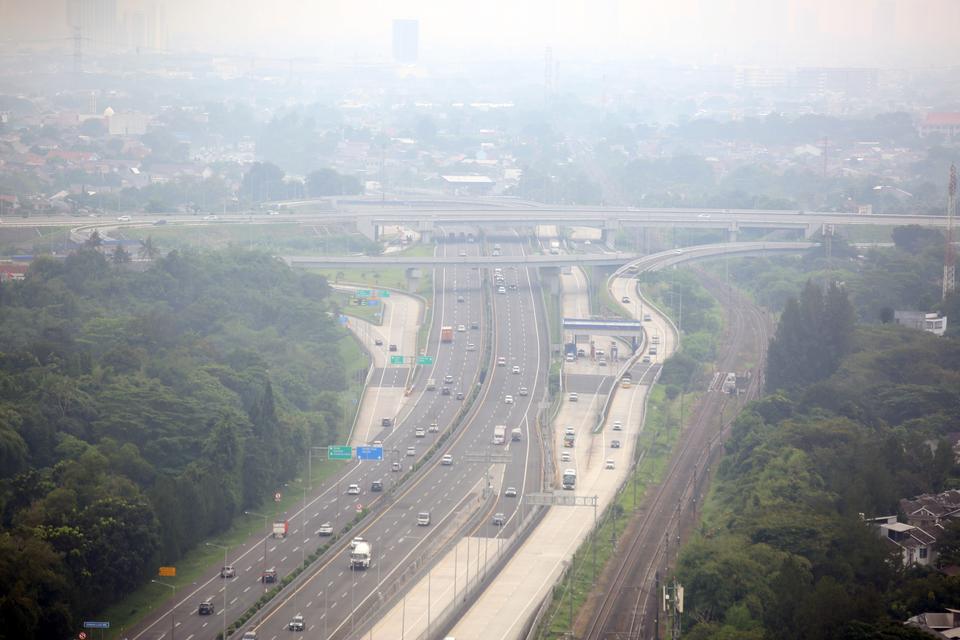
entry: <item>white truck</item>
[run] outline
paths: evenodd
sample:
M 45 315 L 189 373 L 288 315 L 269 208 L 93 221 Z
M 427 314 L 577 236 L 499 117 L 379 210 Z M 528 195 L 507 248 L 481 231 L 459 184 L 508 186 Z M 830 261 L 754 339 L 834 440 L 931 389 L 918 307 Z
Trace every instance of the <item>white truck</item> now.
M 501 445 L 505 443 L 506 425 L 497 425 L 494 429 L 494 433 L 492 443 L 495 445 Z
M 371 548 L 369 543 L 361 541 L 356 543 L 350 553 L 350 567 L 352 570 L 361 569 L 369 569 L 371 558 Z
M 288 522 L 286 521 L 273 522 L 272 535 L 275 538 L 286 538 L 288 531 Z

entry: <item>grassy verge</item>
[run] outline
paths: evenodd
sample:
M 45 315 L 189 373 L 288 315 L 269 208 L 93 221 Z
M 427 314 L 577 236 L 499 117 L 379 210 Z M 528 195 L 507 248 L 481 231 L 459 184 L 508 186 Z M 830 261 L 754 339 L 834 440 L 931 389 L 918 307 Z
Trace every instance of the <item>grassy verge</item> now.
M 310 271 L 324 276 L 332 283 L 344 283 L 368 285 L 372 287 L 382 286 L 406 291 L 406 277 L 404 269 L 397 267 L 389 267 L 387 268 L 359 268 L 327 269 L 310 269 Z
M 574 556 L 567 576 L 554 587 L 553 600 L 536 633 L 536 638 L 547 639 L 567 637 L 576 618 L 607 562 L 615 558 L 616 542 L 622 535 L 630 517 L 623 517 L 637 510 L 649 488 L 660 482 L 668 466 L 679 435 L 680 397 L 668 400 L 663 386 L 657 385 L 652 389 L 643 432 L 638 436 L 637 453 L 639 461 L 614 500 L 601 517 L 598 529 L 582 544 Z
M 331 233 L 321 225 L 302 224 L 298 222 L 252 223 L 246 224 L 170 224 L 157 227 L 126 227 L 110 233 L 113 237 L 142 240 L 149 237 L 163 250 L 193 246 L 201 246 L 211 248 L 222 248 L 233 245 L 272 252 L 300 255 L 347 255 L 357 253 L 379 253 L 380 245 L 358 234 Z
M 161 605 L 171 595 L 170 588 L 148 582 L 99 614 L 98 619 L 111 621 L 111 629 L 105 633 L 106 639 L 124 637 L 124 631 Z M 344 463 L 314 457 L 309 482 L 306 468 L 302 469 L 301 476 L 290 481 L 281 489 L 281 502 L 266 501 L 252 510 L 268 516 L 268 522 L 281 514 L 296 512 L 302 504 L 304 489 L 316 488 L 327 478 L 339 471 Z M 358 407 L 357 403 L 363 389 L 363 377 L 358 373 L 366 370 L 368 358 L 351 334 L 340 338 L 338 346 L 348 370 L 349 387 L 339 395 L 344 414 L 344 421 L 338 429 L 342 441 L 346 440 Z M 179 596 L 186 589 L 191 589 L 210 567 L 222 563 L 223 549 L 200 545 L 184 555 L 176 564 L 177 576 L 173 578 L 161 578 L 162 582 L 174 585 Z M 232 526 L 210 542 L 229 548 L 228 558 L 232 558 L 241 544 L 254 534 L 265 533 L 263 517 L 241 516 L 236 517 Z

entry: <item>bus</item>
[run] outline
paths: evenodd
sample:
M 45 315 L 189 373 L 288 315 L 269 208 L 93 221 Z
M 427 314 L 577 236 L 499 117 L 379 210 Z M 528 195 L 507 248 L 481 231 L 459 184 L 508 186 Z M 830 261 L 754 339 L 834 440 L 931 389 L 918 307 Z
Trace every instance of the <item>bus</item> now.
M 722 388 L 722 392 L 729 394 L 737 394 L 737 378 L 735 372 L 727 372 Z
M 562 478 L 562 488 L 565 490 L 574 490 L 576 483 L 576 470 L 572 468 L 569 468 L 564 470 Z
M 506 429 L 505 425 L 497 425 L 494 429 L 494 433 L 492 442 L 496 445 L 500 445 L 505 443 L 505 439 Z

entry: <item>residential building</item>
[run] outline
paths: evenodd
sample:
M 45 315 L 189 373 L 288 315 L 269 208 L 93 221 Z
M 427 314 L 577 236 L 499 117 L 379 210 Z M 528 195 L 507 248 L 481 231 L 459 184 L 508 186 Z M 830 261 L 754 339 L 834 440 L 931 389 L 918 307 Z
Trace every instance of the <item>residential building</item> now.
M 946 331 L 948 323 L 948 316 L 940 316 L 936 313 L 930 313 L 919 311 L 894 311 L 894 323 L 911 328 L 929 332 L 942 337 Z
M 949 141 L 960 140 L 960 112 L 934 112 L 926 114 L 919 127 L 919 134 L 924 137 L 934 134 L 939 134 L 945 137 Z

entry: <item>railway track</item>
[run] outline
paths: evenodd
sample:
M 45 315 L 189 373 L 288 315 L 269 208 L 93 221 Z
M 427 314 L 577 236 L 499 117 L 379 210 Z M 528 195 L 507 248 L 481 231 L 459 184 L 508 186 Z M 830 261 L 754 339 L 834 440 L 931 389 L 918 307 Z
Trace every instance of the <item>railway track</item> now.
M 649 497 L 643 519 L 621 543 L 622 561 L 617 564 L 604 592 L 592 612 L 580 637 L 596 640 L 611 638 L 642 639 L 655 637 L 658 624 L 659 582 L 679 547 L 681 536 L 695 523 L 697 506 L 702 502 L 702 489 L 710 475 L 710 467 L 736 414 L 745 403 L 757 397 L 762 384 L 762 366 L 770 333 L 770 322 L 764 311 L 743 298 L 719 280 L 701 272 L 703 284 L 719 301 L 727 316 L 728 336 L 722 346 L 718 366 L 725 371 L 733 371 L 750 359 L 757 374 L 751 377 L 746 394 L 735 396 L 720 393 L 706 393 L 697 404 L 663 480 Z M 727 416 L 728 407 L 735 409 Z

